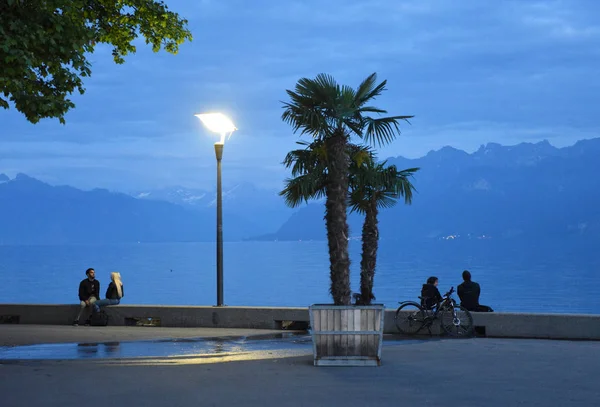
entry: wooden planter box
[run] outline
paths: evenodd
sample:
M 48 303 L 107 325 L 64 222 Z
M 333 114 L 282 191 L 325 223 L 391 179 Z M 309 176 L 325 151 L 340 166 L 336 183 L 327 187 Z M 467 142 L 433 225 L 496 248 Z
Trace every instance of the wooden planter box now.
M 384 305 L 358 306 L 313 305 L 309 307 L 314 359 L 314 366 L 379 366 L 381 362 L 381 353 L 383 338 L 384 316 Z

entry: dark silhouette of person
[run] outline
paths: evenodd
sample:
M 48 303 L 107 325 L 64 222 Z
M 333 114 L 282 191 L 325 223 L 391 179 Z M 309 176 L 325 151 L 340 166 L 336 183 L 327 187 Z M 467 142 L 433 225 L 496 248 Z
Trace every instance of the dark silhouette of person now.
M 429 309 L 433 308 L 437 304 L 443 300 L 443 298 L 440 293 L 437 287 L 439 282 L 438 278 L 434 276 L 430 276 L 427 280 L 426 284 L 423 284 L 421 292 L 421 304 L 424 308 Z
M 89 308 L 93 311 L 93 305 L 100 297 L 99 293 L 100 291 L 100 282 L 95 279 L 95 270 L 89 267 L 86 271 L 87 278 L 81 281 L 78 292 L 80 303 L 80 309 L 72 325 L 79 326 L 79 321 L 85 309 Z M 90 317 L 85 322 L 85 326 L 90 324 Z
M 479 304 L 479 299 L 481 290 L 480 286 L 477 282 L 473 282 L 471 274 L 467 269 L 462 273 L 463 281 L 457 288 L 457 293 L 461 301 L 461 305 L 468 310 L 474 312 L 494 312 L 491 307 Z

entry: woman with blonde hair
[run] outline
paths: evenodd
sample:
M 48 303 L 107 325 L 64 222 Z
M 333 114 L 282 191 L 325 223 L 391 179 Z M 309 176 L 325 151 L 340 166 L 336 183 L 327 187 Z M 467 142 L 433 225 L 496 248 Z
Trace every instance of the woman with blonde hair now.
M 124 290 L 122 281 L 121 276 L 119 272 L 112 272 L 110 276 L 111 282 L 108 287 L 106 292 L 105 299 L 95 302 L 94 305 L 96 312 L 100 312 L 100 307 L 110 305 L 118 305 L 120 301 L 124 295 Z

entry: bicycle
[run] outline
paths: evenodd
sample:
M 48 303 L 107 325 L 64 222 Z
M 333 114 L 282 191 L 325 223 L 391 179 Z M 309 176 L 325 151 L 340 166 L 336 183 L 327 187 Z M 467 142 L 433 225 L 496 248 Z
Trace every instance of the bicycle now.
M 449 335 L 455 337 L 468 337 L 472 336 L 474 331 L 472 314 L 469 311 L 457 303 L 451 296 L 454 292 L 454 286 L 443 296 L 443 300 L 429 309 L 414 301 L 409 301 L 399 302 L 400 305 L 395 314 L 395 322 L 396 326 L 401 333 L 410 336 L 415 335 L 424 328 L 428 329 L 430 335 L 432 336 L 431 327 L 436 319 L 440 319 L 441 329 Z M 418 297 L 421 301 L 425 302 L 426 298 Z

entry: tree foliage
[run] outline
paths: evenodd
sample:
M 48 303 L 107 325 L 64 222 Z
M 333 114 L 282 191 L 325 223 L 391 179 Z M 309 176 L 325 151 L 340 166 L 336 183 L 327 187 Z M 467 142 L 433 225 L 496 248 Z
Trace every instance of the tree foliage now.
M 372 148 L 348 143 L 348 155 L 350 159 L 348 201 L 349 209 L 364 215 L 362 234 L 361 272 L 360 279 L 360 292 L 355 294 L 356 304 L 369 305 L 374 298 L 373 287 L 377 257 L 379 233 L 378 224 L 378 213 L 380 209 L 395 206 L 402 197 L 406 204 L 411 204 L 415 189 L 411 180 L 419 168 L 399 170 L 393 165 L 388 165 L 386 161 L 378 162 Z M 324 197 L 328 180 L 328 155 L 323 141 L 317 140 L 310 143 L 298 142 L 303 148 L 290 151 L 285 158 L 283 164 L 291 170 L 291 177 L 286 179 L 284 188 L 280 193 L 289 207 L 296 207 L 305 202 Z
M 76 105 L 68 98 L 73 92 L 84 93 L 83 79 L 91 75 L 91 65 L 88 58 L 99 44 L 111 45 L 113 59 L 118 64 L 124 63 L 126 56 L 136 52 L 135 40 L 140 34 L 156 53 L 162 49 L 176 55 L 181 44 L 192 39 L 186 20 L 170 10 L 163 1 L 147 0 L 1 0 L 0 5 L 0 106 L 8 110 L 10 101 L 30 122 L 35 123 L 44 118 L 58 118 L 61 123 L 65 123 L 64 114 Z
M 420 168 L 412 168 L 400 170 L 394 165 L 388 165 L 386 161 L 378 162 L 375 153 L 370 147 L 354 144 L 348 144 L 348 154 L 350 158 L 349 175 L 349 206 L 351 210 L 363 214 L 367 211 L 370 202 L 374 202 L 380 209 L 395 206 L 399 198 L 403 198 L 406 204 L 411 204 L 415 188 L 410 180 Z M 327 180 L 327 152 L 322 141 L 317 140 L 310 143 L 302 141 L 295 143 L 303 147 L 288 152 L 283 162 L 284 166 L 291 170 L 291 176 L 285 180 L 284 188 L 279 194 L 285 201 L 288 206 L 294 208 L 304 203 L 325 197 L 325 191 Z
M 396 205 L 399 198 L 404 198 L 405 204 L 411 204 L 413 195 L 414 187 L 410 180 L 420 168 L 411 168 L 402 170 L 398 170 L 395 165 L 388 165 L 386 161 L 377 163 L 373 154 L 369 159 L 354 167 L 351 167 L 350 178 L 350 200 L 349 200 L 351 211 L 356 211 L 362 214 L 366 214 L 374 204 L 379 209 L 392 207 Z
M 327 74 L 318 74 L 315 79 L 305 78 L 300 79 L 293 90 L 287 90 L 290 101 L 283 104 L 285 109 L 281 120 L 291 125 L 294 130 L 302 135 L 309 135 L 316 139 L 324 140 L 341 133 L 348 138 L 356 136 L 373 145 L 384 145 L 393 141 L 400 132 L 400 121 L 407 121 L 414 116 L 398 116 L 378 117 L 388 111 L 367 105 L 386 90 L 387 80 L 377 83 L 377 73 L 372 73 L 355 89 L 346 85 L 339 85 L 332 76 Z
M 323 141 L 317 140 L 310 143 L 303 141 L 297 142 L 298 145 L 304 147 L 288 152 L 283 162 L 284 166 L 291 170 L 291 177 L 286 179 L 284 188 L 279 195 L 284 197 L 286 205 L 293 208 L 297 207 L 305 202 L 325 197 L 325 191 L 327 183 L 328 163 L 327 151 Z M 353 144 L 348 144 L 348 155 L 350 159 L 350 173 L 356 171 L 360 166 L 364 165 L 365 161 L 371 159 L 372 153 L 371 149 L 365 146 Z
M 388 112 L 368 104 L 385 91 L 386 81 L 377 84 L 377 76 L 374 72 L 364 80 L 356 89 L 350 86 L 338 84 L 332 76 L 325 74 L 318 74 L 314 79 L 306 78 L 300 79 L 293 90 L 287 90 L 290 101 L 284 103 L 283 121 L 291 125 L 294 131 L 304 135 L 309 135 L 316 141 L 323 143 L 326 156 L 326 167 L 324 187 L 325 203 L 325 219 L 329 252 L 331 285 L 330 292 L 336 305 L 349 305 L 351 300 L 350 295 L 350 262 L 348 252 L 349 229 L 347 222 L 347 209 L 350 157 L 348 146 L 354 136 L 371 144 L 382 145 L 391 142 L 400 132 L 399 123 L 413 116 L 400 116 L 378 117 Z M 314 183 L 318 179 L 306 179 Z

